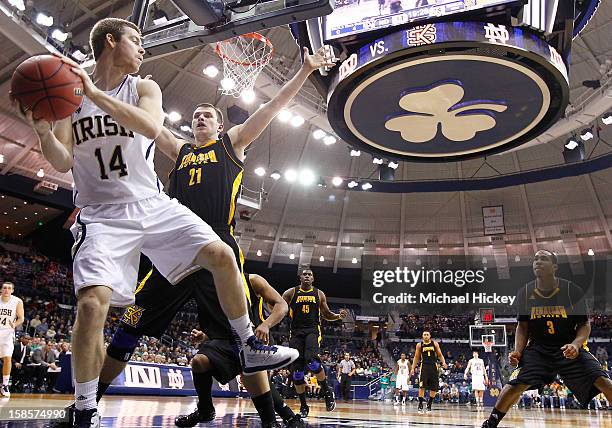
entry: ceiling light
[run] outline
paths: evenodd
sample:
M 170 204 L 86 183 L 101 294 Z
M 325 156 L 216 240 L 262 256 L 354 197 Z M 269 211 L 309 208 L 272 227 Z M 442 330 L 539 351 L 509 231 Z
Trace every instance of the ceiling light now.
M 340 177 L 337 176 L 332 179 L 332 184 L 337 187 L 338 186 L 339 186 L 343 183 L 343 179 Z
M 318 186 L 319 187 L 326 187 L 327 185 L 325 179 L 321 176 L 320 178 L 319 176 L 319 180 L 317 184 Z
M 4 155 L 2 154 L 0 154 L 0 163 L 4 163 Z
M 228 91 L 234 89 L 234 88 L 236 84 L 234 80 L 230 78 L 226 77 L 220 81 L 221 88 L 224 90 Z
M 365 183 L 361 185 L 363 186 L 361 186 L 363 190 L 368 190 L 372 188 L 372 184 L 371 184 L 368 182 Z
M 320 262 L 324 262 L 325 260 L 324 256 L 320 256 L 319 260 Z
M 351 150 L 350 152 L 350 156 L 355 157 L 357 157 L 361 155 L 361 152 L 358 150 Z
M 590 128 L 586 128 L 582 130 L 580 134 L 580 138 L 584 141 L 587 141 L 593 138 L 594 134 L 593 136 L 592 129 Z
M 25 5 L 23 0 L 9 0 L 9 4 L 14 7 L 20 11 L 25 11 Z
M 331 202 L 334 202 L 336 199 L 335 195 L 332 194 L 328 196 L 328 200 Z
M 372 164 L 382 165 L 384 161 L 382 160 L 384 159 L 380 158 L 374 157 L 372 161 L 374 163 Z
M 296 115 L 291 118 L 290 123 L 293 127 L 299 127 L 305 123 L 305 119 L 302 116 Z
M 589 248 L 587 254 L 590 256 L 594 256 L 595 254 L 593 249 L 591 248 Z
M 308 169 L 304 169 L 300 171 L 299 176 L 299 180 L 301 184 L 307 186 L 312 184 L 315 180 L 315 175 L 312 170 Z
M 281 173 L 277 170 L 276 170 L 272 172 L 270 176 L 272 179 L 277 180 L 281 178 Z
M 257 250 L 256 254 L 259 258 L 262 254 L 262 251 L 261 250 Z
M 389 168 L 396 169 L 398 168 L 399 164 L 393 161 L 390 161 L 388 164 Z
M 84 52 L 77 48 L 72 53 L 72 55 L 77 61 L 82 62 L 86 60 L 87 59 L 87 55 Z
M 51 36 L 52 38 L 61 42 L 65 42 L 67 40 L 69 33 L 66 33 L 57 28 L 52 31 Z
M 49 27 L 53 25 L 53 17 L 49 16 L 44 13 L 40 12 L 36 17 L 36 23 L 43 26 Z
M 483 256 L 482 261 L 483 264 L 487 264 L 488 262 L 487 258 L 485 256 L 484 258 Z
M 324 144 L 329 146 L 330 145 L 335 144 L 337 140 L 336 137 L 335 137 L 331 135 L 328 135 L 323 138 L 323 140 Z
M 283 109 L 278 113 L 277 118 L 282 122 L 288 122 L 291 118 L 293 115 L 289 110 Z
M 313 133 L 312 135 L 314 139 L 318 140 L 326 136 L 326 132 L 320 129 L 316 129 Z
M 357 186 L 359 184 L 355 181 L 353 180 L 349 182 L 348 185 L 349 188 L 353 188 Z
M 351 262 L 353 263 L 351 264 L 357 264 L 358 261 L 356 257 L 353 257 Z
M 36 172 L 37 177 L 42 178 L 44 177 L 45 173 L 43 169 L 44 168 L 40 168 L 37 173 Z
M 521 261 L 519 260 L 521 260 L 519 255 L 516 255 L 514 259 L 517 263 Z
M 289 256 L 290 259 L 293 260 L 295 259 L 295 254 L 293 253 L 292 252 Z
M 211 78 L 213 78 L 217 76 L 219 72 L 219 70 L 216 66 L 211 64 L 211 65 L 206 66 L 203 70 L 203 73 L 207 76 Z
M 171 111 L 167 116 L 168 120 L 174 123 L 179 121 L 182 118 L 181 114 L 175 111 Z
M 602 122 L 606 125 L 608 125 L 612 124 L 612 112 L 606 112 L 602 117 Z
M 254 172 L 256 175 L 261 177 L 265 175 L 266 173 L 266 172 L 265 168 L 261 167 L 259 167 L 255 169 Z
M 187 125 L 181 125 L 180 128 L 180 130 L 184 132 L 188 132 L 192 133 L 193 132 L 191 127 Z
M 288 169 L 285 173 L 285 179 L 289 182 L 291 183 L 296 181 L 298 175 L 296 170 L 292 169 Z
M 241 93 L 241 97 L 244 102 L 247 103 L 251 103 L 255 100 L 256 96 L 256 95 L 253 89 L 246 89 Z

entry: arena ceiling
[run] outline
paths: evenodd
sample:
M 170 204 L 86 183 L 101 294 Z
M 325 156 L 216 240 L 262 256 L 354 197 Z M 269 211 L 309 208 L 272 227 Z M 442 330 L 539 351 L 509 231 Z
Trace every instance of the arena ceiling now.
M 563 253 L 585 253 L 590 248 L 599 253 L 611 251 L 610 220 L 612 216 L 612 169 L 586 175 L 486 191 L 389 194 L 335 190 L 328 179 L 334 176 L 367 178 L 376 174 L 371 156 L 349 157 L 349 146 L 340 141 L 328 147 L 311 134 L 318 127 L 331 131 L 321 104 L 322 100 L 309 82 L 289 109 L 304 116 L 306 123 L 297 129 L 277 119 L 249 149 L 245 171 L 244 187 L 253 190 L 265 189 L 265 200 L 261 210 L 240 207 L 248 221 L 241 220 L 237 229 L 249 258 L 282 263 L 305 263 L 333 267 L 357 267 L 351 261 L 365 253 L 394 254 L 423 254 L 428 251 L 457 254 L 467 253 L 479 259 L 487 255 L 505 257 L 512 262 L 516 257 L 531 254 L 536 246 L 543 245 Z M 299 52 L 287 27 L 279 27 L 266 32 L 276 48 L 276 56 L 256 83 L 257 100 L 251 104 L 219 94 L 220 75 L 210 79 L 201 72 L 208 64 L 222 65 L 211 44 L 151 60 L 142 65 L 141 75 L 151 74 L 163 90 L 165 111 L 178 111 L 187 118 L 197 102 L 214 102 L 223 109 L 236 104 L 251 112 L 272 96 L 277 89 L 300 65 Z M 16 32 L 3 27 L 0 36 L 0 90 L 4 95 L 0 100 L 0 153 L 5 158 L 0 165 L 0 174 L 18 174 L 36 179 L 36 173 L 43 167 L 46 179 L 70 190 L 72 183 L 71 175 L 54 172 L 41 156 L 35 136 L 13 113 L 7 94 L 13 69 L 32 53 Z M 563 164 L 563 146 L 568 135 L 558 136 L 553 133 L 551 137 L 510 153 L 478 159 L 447 163 L 421 163 L 401 162 L 396 172 L 396 180 L 432 180 L 488 177 Z M 610 70 L 612 57 L 612 2 L 605 1 L 581 35 L 574 41 L 571 64 L 571 115 L 598 99 L 612 103 Z M 122 1 L 80 0 L 48 1 L 36 2 L 35 7 L 53 15 L 56 21 L 70 24 L 74 44 L 85 45 L 89 28 L 97 19 L 108 16 L 127 17 L 131 12 L 132 2 Z M 318 176 L 327 177 L 327 187 L 303 186 L 256 176 L 253 169 L 262 166 L 266 171 L 309 168 Z M 503 205 L 506 233 L 500 241 L 484 235 L 482 206 Z M 585 143 L 587 156 L 596 157 L 612 150 L 612 127 L 599 122 L 601 141 L 594 139 Z M 165 178 L 173 163 L 158 151 L 156 161 L 159 176 Z M 601 80 L 602 87 L 595 90 L 582 85 L 584 80 Z

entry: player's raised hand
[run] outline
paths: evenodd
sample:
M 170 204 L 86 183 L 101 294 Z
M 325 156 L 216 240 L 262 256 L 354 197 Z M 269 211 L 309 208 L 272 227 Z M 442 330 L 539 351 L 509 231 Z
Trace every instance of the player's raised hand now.
M 579 354 L 579 349 L 576 345 L 569 343 L 571 344 L 566 344 L 561 347 L 561 349 L 563 352 L 563 356 L 566 358 L 571 360 L 577 358 Z
M 345 319 L 348 315 L 348 311 L 345 309 L 341 309 L 339 313 L 340 319 Z
M 306 47 L 303 48 L 304 52 L 304 60 L 303 67 L 307 69 L 310 72 L 323 67 L 332 67 L 337 63 L 337 59 L 333 57 L 330 53 L 331 48 L 323 46 L 315 53 L 311 55 L 308 48 Z
M 205 334 L 201 331 L 196 329 L 192 329 L 190 336 L 190 338 L 194 343 L 198 343 L 203 341 L 205 337 Z
M 517 365 L 519 364 L 521 357 L 521 353 L 517 351 L 511 351 L 508 357 L 510 365 L 513 367 L 519 366 Z

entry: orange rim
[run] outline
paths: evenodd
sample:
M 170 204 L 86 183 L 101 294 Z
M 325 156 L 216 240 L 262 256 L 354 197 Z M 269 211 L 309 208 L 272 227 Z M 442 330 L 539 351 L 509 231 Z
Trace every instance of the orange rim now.
M 236 37 L 252 38 L 266 44 L 270 48 L 270 52 L 266 56 L 263 61 L 263 65 L 267 64 L 273 56 L 274 52 L 274 47 L 271 41 L 267 38 L 261 34 L 256 32 L 248 33 Z M 227 55 L 222 51 L 222 46 L 233 39 L 226 39 L 228 40 L 220 41 L 216 42 L 216 46 L 215 50 L 218 56 L 223 59 L 233 63 L 234 64 L 244 66 L 250 66 L 258 64 L 255 62 L 247 61 L 243 62 L 239 61 L 233 59 Z

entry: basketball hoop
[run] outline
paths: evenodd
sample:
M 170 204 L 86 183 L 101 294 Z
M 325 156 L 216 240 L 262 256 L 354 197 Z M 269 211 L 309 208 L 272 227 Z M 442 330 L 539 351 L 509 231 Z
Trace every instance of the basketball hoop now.
M 488 353 L 492 352 L 492 347 L 493 349 L 494 342 L 488 341 L 483 341 L 483 346 L 485 350 L 486 353 Z
M 237 98 L 244 93 L 251 92 L 253 89 L 255 81 L 265 65 L 269 63 L 274 53 L 274 49 L 273 45 L 269 39 L 257 32 L 252 32 L 222 41 L 216 43 L 216 52 L 223 62 L 223 73 L 225 84 L 222 80 L 222 85 L 221 92 L 225 95 L 230 95 Z

